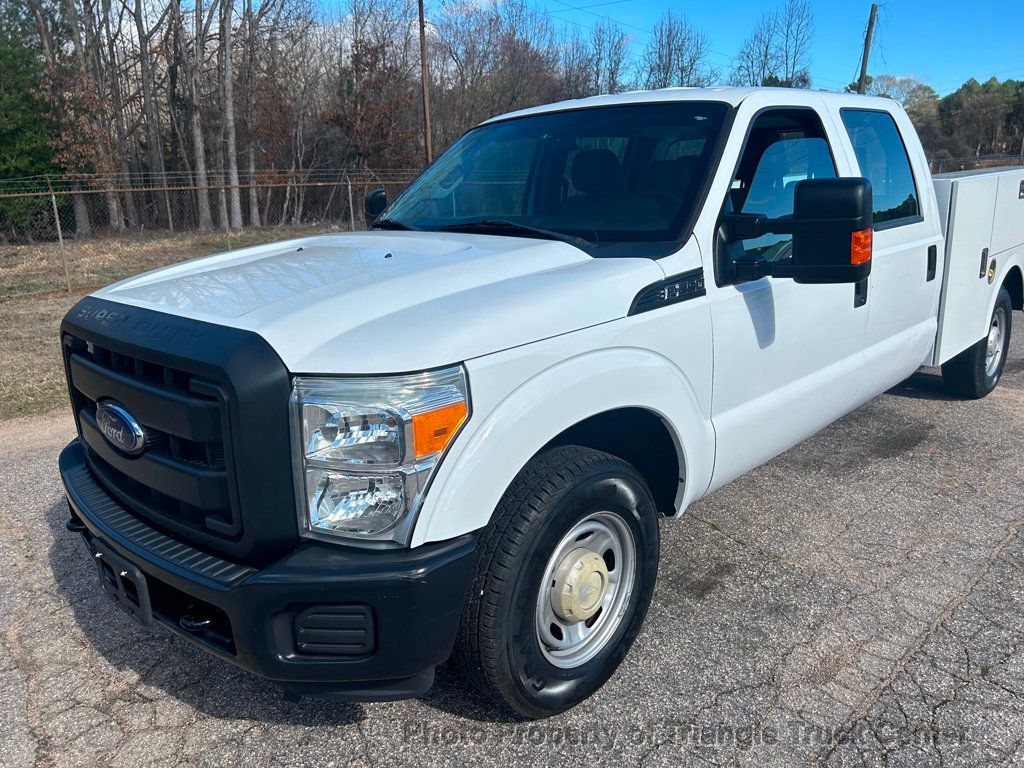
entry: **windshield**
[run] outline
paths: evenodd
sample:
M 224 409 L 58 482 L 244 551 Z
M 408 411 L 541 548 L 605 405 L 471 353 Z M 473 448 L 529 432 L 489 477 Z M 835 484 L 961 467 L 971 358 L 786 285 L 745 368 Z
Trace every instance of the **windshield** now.
M 383 214 L 386 226 L 565 239 L 598 256 L 659 256 L 673 251 L 688 223 L 705 180 L 728 107 L 718 102 L 668 102 L 593 108 L 546 113 L 492 123 L 470 130 L 419 176 Z

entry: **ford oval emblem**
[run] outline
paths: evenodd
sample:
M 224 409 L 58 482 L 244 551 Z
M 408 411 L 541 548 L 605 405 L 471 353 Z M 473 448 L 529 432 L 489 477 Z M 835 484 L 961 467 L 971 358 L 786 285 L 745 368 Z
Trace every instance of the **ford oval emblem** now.
M 107 441 L 116 448 L 125 453 L 132 455 L 138 455 L 144 451 L 146 442 L 143 429 L 136 419 L 122 406 L 116 402 L 108 399 L 97 402 L 96 415 L 96 420 L 98 428 Z

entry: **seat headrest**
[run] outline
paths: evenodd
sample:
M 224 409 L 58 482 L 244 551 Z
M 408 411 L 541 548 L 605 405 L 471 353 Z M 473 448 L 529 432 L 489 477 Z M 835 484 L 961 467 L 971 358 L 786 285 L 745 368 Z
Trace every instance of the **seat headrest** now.
M 613 193 L 621 190 L 623 186 L 622 172 L 616 155 L 610 149 L 590 149 L 580 151 L 574 156 L 571 169 L 571 181 L 576 190 L 585 194 L 600 193 Z
M 701 159 L 699 156 L 686 156 L 670 160 L 655 161 L 650 164 L 644 180 L 647 188 L 653 191 L 681 194 L 688 192 Z

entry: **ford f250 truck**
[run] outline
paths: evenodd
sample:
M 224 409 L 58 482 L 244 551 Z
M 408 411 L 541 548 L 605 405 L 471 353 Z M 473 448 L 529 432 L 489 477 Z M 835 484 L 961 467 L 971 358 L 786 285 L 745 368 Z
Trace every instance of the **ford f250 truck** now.
M 1006 359 L 1013 311 L 1024 303 L 1024 169 L 933 177 L 911 122 L 895 101 L 794 90 L 716 88 L 621 94 L 548 105 L 495 118 L 467 132 L 390 204 L 377 189 L 364 202 L 371 231 L 302 238 L 178 264 L 117 283 L 79 301 L 62 322 L 61 340 L 78 436 L 59 457 L 74 530 L 83 535 L 105 591 L 135 619 L 164 626 L 222 658 L 276 682 L 292 694 L 379 701 L 423 694 L 449 657 L 471 683 L 521 717 L 546 717 L 580 702 L 607 681 L 639 634 L 659 568 L 659 518 L 679 518 L 692 503 L 904 380 L 923 365 L 939 366 L 951 392 L 978 399 L 996 387 Z

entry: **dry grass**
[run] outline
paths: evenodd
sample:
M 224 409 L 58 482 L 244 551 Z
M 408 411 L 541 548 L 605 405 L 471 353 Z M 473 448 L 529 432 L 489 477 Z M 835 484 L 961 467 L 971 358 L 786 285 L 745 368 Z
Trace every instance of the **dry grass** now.
M 68 400 L 60 351 L 58 331 L 62 317 L 81 296 L 64 293 L 0 302 L 0 312 L 3 318 L 3 331 L 0 335 L 0 420 L 22 415 L 44 412 L 67 405 Z
M 49 243 L 23 246 L 0 246 L 0 420 L 67 407 L 68 403 L 57 330 L 63 315 L 88 290 L 149 269 L 225 250 L 227 242 L 223 233 L 189 233 L 169 236 L 128 237 L 67 244 L 75 290 L 72 296 L 63 291 L 64 277 L 58 245 Z M 318 230 L 281 229 L 234 233 L 230 244 L 235 248 L 322 232 Z

